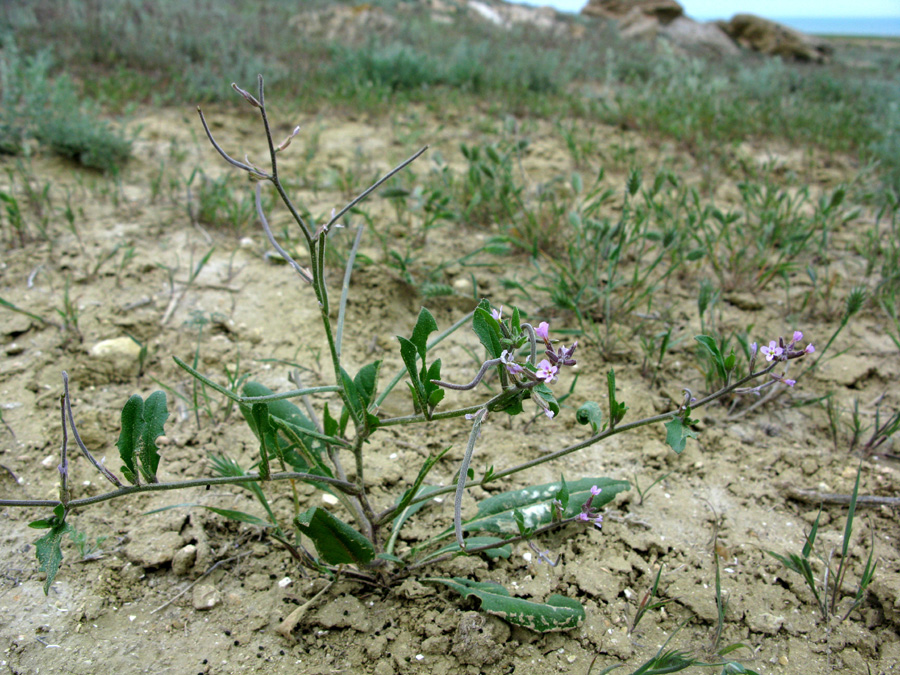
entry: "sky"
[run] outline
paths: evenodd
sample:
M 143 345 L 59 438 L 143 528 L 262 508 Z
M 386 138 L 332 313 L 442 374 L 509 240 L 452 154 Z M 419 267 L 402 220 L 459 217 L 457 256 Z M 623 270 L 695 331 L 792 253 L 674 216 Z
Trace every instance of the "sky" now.
M 737 13 L 748 12 L 772 19 L 783 17 L 900 17 L 900 0 L 857 0 L 849 3 L 845 0 L 679 0 L 688 16 L 696 19 L 729 18 Z M 586 4 L 587 0 L 521 0 L 523 4 L 552 6 L 561 11 L 578 12 Z

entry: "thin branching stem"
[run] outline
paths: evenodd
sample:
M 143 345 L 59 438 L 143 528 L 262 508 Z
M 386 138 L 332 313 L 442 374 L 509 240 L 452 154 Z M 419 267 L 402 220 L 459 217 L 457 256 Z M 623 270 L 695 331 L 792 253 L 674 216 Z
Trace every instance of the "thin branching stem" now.
M 459 473 L 454 502 L 454 529 L 457 543 L 462 550 L 466 550 L 463 536 L 461 514 L 463 494 L 465 490 L 469 467 L 474 452 L 475 444 L 480 434 L 480 428 L 486 417 L 488 412 L 485 407 L 474 415 L 473 424 L 463 459 L 459 469 Z
M 346 307 L 349 294 L 350 282 L 356 257 L 361 241 L 364 230 L 364 226 L 360 225 L 357 230 L 354 242 L 348 255 L 342 286 L 341 297 L 339 303 L 339 308 L 336 335 L 336 349 L 339 359 L 341 354 L 343 330 L 346 314 Z
M 651 424 L 667 421 L 684 413 L 680 406 L 676 410 L 610 428 L 585 440 L 552 453 L 511 468 L 494 473 L 490 478 L 492 482 L 502 478 L 560 458 L 595 444 L 617 434 Z M 776 367 L 779 362 L 774 362 L 766 368 L 751 374 L 708 396 L 695 402 L 691 406 L 692 410 L 702 407 L 718 399 L 750 381 L 768 373 Z M 455 492 L 456 486 L 446 486 L 410 501 L 407 506 L 432 499 L 443 494 Z M 483 480 L 475 480 L 467 483 L 465 487 L 469 488 L 482 485 Z M 401 418 L 382 421 L 381 427 L 390 422 L 397 424 Z M 480 408 L 488 407 L 484 403 Z M 433 416 L 437 419 L 438 415 Z
M 352 200 L 339 211 L 332 216 L 326 228 L 326 231 L 346 213 L 355 206 L 369 196 L 372 192 L 376 190 L 384 183 L 421 156 L 428 148 L 427 144 L 407 159 L 395 167 L 358 196 Z
M 251 174 L 260 179 L 270 180 L 271 176 L 254 167 L 234 159 L 227 154 L 215 140 L 201 110 L 198 106 L 197 110 L 201 120 L 203 127 L 210 142 L 218 153 L 230 164 Z
M 243 476 L 235 476 L 191 479 L 183 481 L 147 484 L 125 487 L 118 490 L 86 498 L 68 501 L 67 507 L 71 509 L 86 506 L 137 493 L 175 490 L 196 487 L 227 484 L 237 484 L 262 481 L 261 477 L 256 473 L 249 473 Z M 329 484 L 350 495 L 357 495 L 360 491 L 354 483 L 319 475 L 299 472 L 283 472 L 269 475 L 269 481 L 290 480 L 303 480 Z M 60 503 L 58 500 L 0 500 L 0 507 L 54 507 Z
M 261 183 L 257 183 L 255 190 L 255 200 L 258 216 L 264 231 L 270 243 L 281 256 L 301 277 L 306 283 L 312 283 L 313 279 L 309 272 L 297 263 L 279 244 L 273 235 L 262 207 L 261 198 Z
M 73 437 L 76 443 L 90 463 L 108 480 L 118 487 L 123 487 L 123 485 L 114 474 L 113 474 L 94 457 L 88 450 L 82 440 L 76 426 L 70 400 L 68 385 L 68 375 L 64 370 L 62 374 L 64 387 L 64 401 L 67 414 Z

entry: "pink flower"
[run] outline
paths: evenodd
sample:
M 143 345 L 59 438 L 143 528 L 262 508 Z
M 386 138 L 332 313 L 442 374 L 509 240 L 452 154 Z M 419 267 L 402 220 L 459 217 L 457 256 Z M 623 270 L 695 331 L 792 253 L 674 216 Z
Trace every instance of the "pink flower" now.
M 553 411 L 548 408 L 544 410 L 544 412 L 549 419 L 553 419 L 555 415 Z
M 502 307 L 501 305 L 499 310 L 495 309 L 492 309 L 491 312 L 492 317 L 498 321 L 501 321 L 502 316 L 502 312 L 503 306 Z
M 771 361 L 782 355 L 785 350 L 776 343 L 778 342 L 774 341 L 770 341 L 769 345 L 760 347 L 760 353 L 764 354 L 767 361 Z
M 793 334 L 793 342 L 799 342 L 801 339 L 802 341 L 803 333 L 799 331 L 795 331 Z
M 545 342 L 549 342 L 549 326 L 548 322 L 541 322 L 535 330 L 535 335 L 541 339 Z
M 595 485 L 590 488 L 590 491 L 593 496 L 597 496 L 602 492 L 602 488 L 600 488 Z
M 812 344 L 808 344 L 804 351 L 805 351 L 806 354 L 811 354 L 815 352 L 815 348 Z
M 577 518 L 582 521 L 586 522 L 590 520 L 590 517 L 588 513 L 583 512 L 579 514 L 578 514 Z
M 557 366 L 550 363 L 547 359 L 543 359 L 540 363 L 538 369 L 535 374 L 536 374 L 537 378 L 542 380 L 546 383 L 549 384 L 555 381 L 558 370 Z

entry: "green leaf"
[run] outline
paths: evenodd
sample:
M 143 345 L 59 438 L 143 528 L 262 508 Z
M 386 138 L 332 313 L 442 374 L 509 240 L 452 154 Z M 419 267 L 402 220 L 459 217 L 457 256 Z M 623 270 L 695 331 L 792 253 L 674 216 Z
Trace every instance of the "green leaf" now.
M 523 513 L 525 527 L 532 530 L 552 522 L 552 510 L 550 502 L 556 497 L 562 487 L 561 482 L 554 482 L 498 494 L 481 501 L 475 517 L 463 524 L 463 530 L 470 532 L 482 531 L 509 534 L 519 534 L 519 529 L 515 521 L 514 511 L 518 509 Z M 594 498 L 592 504 L 593 508 L 599 508 L 613 500 L 617 493 L 630 489 L 630 484 L 626 481 L 604 478 L 583 478 L 567 484 L 570 495 L 568 508 L 564 509 L 563 518 L 570 518 L 581 512 L 581 505 L 590 497 L 590 488 L 595 485 L 602 489 L 601 493 Z M 454 531 L 450 528 L 440 535 L 447 536 Z
M 363 422 L 364 406 L 360 397 L 359 393 L 353 380 L 342 366 L 341 371 L 342 382 L 350 405 L 350 413 L 358 426 L 362 426 Z
M 417 349 L 414 343 L 403 337 L 397 336 L 400 346 L 401 357 L 405 365 L 411 380 L 412 388 L 416 394 L 415 403 L 418 407 L 423 408 L 426 397 L 424 386 L 420 379 L 418 370 L 416 366 Z
M 609 425 L 612 429 L 623 419 L 628 408 L 624 403 L 618 403 L 616 396 L 616 383 L 614 370 L 612 368 L 608 373 L 607 377 L 608 383 L 608 389 L 610 413 Z
M 324 406 L 323 417 L 323 429 L 326 436 L 336 436 L 339 428 L 338 421 L 333 418 L 329 410 L 327 401 Z
M 138 473 L 135 463 L 135 450 L 140 444 L 140 426 L 142 417 L 143 403 L 142 397 L 135 394 L 128 399 L 121 412 L 121 431 L 117 441 L 120 457 L 124 463 L 122 470 L 127 480 L 134 484 Z
M 478 582 L 458 577 L 452 579 L 442 578 L 424 578 L 422 581 L 444 584 L 464 597 L 475 596 L 480 600 L 482 610 L 500 617 L 510 623 L 541 633 L 570 630 L 581 626 L 585 618 L 584 610 L 578 601 L 561 595 L 551 595 L 545 603 L 537 603 L 510 597 L 509 592 L 500 585 L 489 582 Z
M 296 405 L 285 399 L 267 402 L 269 414 L 285 421 L 303 430 L 316 431 L 316 426 Z M 249 381 L 242 387 L 242 396 L 247 397 L 269 396 L 275 394 L 271 389 L 255 381 Z M 258 433 L 248 417 L 250 406 L 241 403 L 240 408 L 255 434 Z
M 361 565 L 371 562 L 375 555 L 374 546 L 365 536 L 324 509 L 315 506 L 296 516 L 294 523 L 301 532 L 312 540 L 320 556 L 326 563 L 335 565 L 351 563 Z
M 302 413 L 298 407 L 289 401 L 282 399 L 267 402 L 271 425 L 278 427 L 280 435 L 276 435 L 278 448 L 271 447 L 269 451 L 282 452 L 285 460 L 297 470 L 302 472 L 309 470 L 310 462 L 288 448 L 299 443 L 318 460 L 324 449 L 319 433 L 314 423 Z M 258 382 L 250 381 L 245 384 L 242 390 L 243 395 L 247 397 L 267 396 L 274 394 L 271 390 Z M 251 405 L 241 403 L 238 407 L 256 437 L 260 440 L 260 433 L 253 416 Z M 287 438 L 287 428 L 293 432 L 293 440 Z M 319 461 L 314 461 L 313 465 L 318 465 Z
M 265 528 L 273 528 L 277 527 L 275 524 L 253 515 L 245 512 L 234 510 L 218 508 L 196 503 L 183 503 L 164 507 L 145 512 L 141 515 L 149 515 L 177 508 L 185 508 L 200 507 L 229 519 L 248 524 L 259 526 Z
M 516 307 L 514 307 L 512 313 L 510 324 L 511 332 L 513 336 L 518 335 L 521 331 L 521 319 L 519 309 Z
M 436 359 L 424 374 L 424 379 L 423 384 L 430 403 L 433 395 L 437 392 L 443 393 L 444 391 L 440 386 L 433 383 L 432 380 L 441 380 L 441 359 Z M 444 397 L 440 396 L 437 400 L 439 401 Z
M 697 433 L 693 431 L 686 425 L 680 417 L 676 417 L 663 425 L 667 428 L 666 443 L 677 453 L 679 454 L 686 448 L 686 438 L 697 438 Z
M 40 565 L 40 570 L 46 573 L 46 577 L 43 587 L 45 595 L 47 595 L 61 564 L 63 557 L 60 546 L 61 540 L 64 534 L 74 532 L 73 528 L 61 518 L 54 517 L 54 522 L 47 533 L 35 542 L 36 555 Z
M 259 474 L 263 480 L 268 480 L 270 475 L 269 461 L 269 457 L 278 446 L 277 440 L 269 422 L 269 417 L 268 406 L 266 402 L 259 402 L 252 405 L 251 412 L 258 434 L 260 445 L 260 451 Z
M 594 435 L 598 433 L 604 428 L 602 424 L 603 420 L 603 412 L 601 406 L 597 403 L 593 401 L 588 401 L 579 408 L 576 413 L 576 419 L 578 423 L 583 425 L 590 424 Z
M 146 480 L 152 483 L 158 482 L 156 476 L 160 458 L 155 440 L 164 433 L 164 424 L 168 417 L 166 394 L 162 391 L 156 391 L 147 398 L 143 405 L 140 453 L 141 470 Z
M 551 412 L 553 412 L 554 416 L 558 415 L 560 410 L 558 402 L 550 388 L 544 383 L 542 383 L 535 386 L 531 389 L 533 395 L 539 396 L 547 405 Z M 533 365 L 529 363 L 528 366 Z
M 410 340 L 415 346 L 424 364 L 426 358 L 427 340 L 430 333 L 437 331 L 438 327 L 432 314 L 424 306 L 420 311 Z
M 354 383 L 357 393 L 363 404 L 363 407 L 367 408 L 373 399 L 377 388 L 377 381 L 378 375 L 382 361 L 378 360 L 371 364 L 366 365 L 359 371 L 354 379 Z
M 563 475 L 561 475 L 561 486 L 555 497 L 555 499 L 559 501 L 564 512 L 567 507 L 568 507 L 570 498 L 570 493 L 567 485 Z
M 156 474 L 160 459 L 155 439 L 164 433 L 164 425 L 168 415 L 165 392 L 157 391 L 150 395 L 145 402 L 138 394 L 130 397 L 123 408 L 121 415 L 121 431 L 117 444 L 121 458 L 124 464 L 122 468 L 123 473 L 130 482 L 136 483 L 138 470 L 149 483 L 157 482 Z
M 491 559 L 495 559 L 499 558 L 508 559 L 511 555 L 511 546 L 505 543 L 504 539 L 488 536 L 473 536 L 465 539 L 466 548 L 468 549 L 495 544 L 497 544 L 497 548 L 492 548 L 476 552 L 486 556 Z M 468 554 L 455 542 L 432 552 L 417 562 L 422 563 L 435 558 L 446 553 L 455 552 L 462 554 Z
M 498 321 L 492 317 L 491 313 L 480 306 L 474 311 L 473 322 L 473 330 L 492 358 L 499 358 L 503 349 L 500 342 L 501 334 Z
M 709 336 L 703 335 L 698 335 L 694 339 L 703 346 L 712 357 L 718 374 L 721 380 L 725 381 L 727 377 L 727 371 L 722 353 L 715 339 Z

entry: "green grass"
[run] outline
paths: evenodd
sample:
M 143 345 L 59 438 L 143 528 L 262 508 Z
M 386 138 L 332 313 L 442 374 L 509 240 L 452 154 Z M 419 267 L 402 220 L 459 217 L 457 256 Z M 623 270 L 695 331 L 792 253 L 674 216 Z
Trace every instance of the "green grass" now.
M 571 39 L 570 28 L 551 34 L 532 29 L 501 30 L 459 12 L 451 23 L 433 21 L 426 8 L 411 3 L 382 1 L 374 4 L 395 21 L 379 31 L 355 30 L 335 41 L 314 30 L 305 36 L 298 4 L 282 0 L 267 3 L 263 10 L 248 0 L 216 0 L 204 3 L 157 2 L 150 6 L 136 0 L 104 0 L 61 3 L 37 0 L 0 14 L 0 33 L 14 33 L 24 53 L 32 57 L 52 43 L 60 67 L 83 83 L 84 91 L 117 110 L 137 101 L 180 105 L 230 99 L 225 85 L 233 81 L 250 86 L 258 72 L 265 73 L 270 90 L 295 98 L 307 111 L 338 105 L 382 115 L 409 100 L 426 102 L 437 109 L 489 106 L 520 115 L 573 116 L 616 124 L 674 139 L 699 155 L 720 155 L 729 145 L 749 139 L 775 139 L 858 156 L 860 162 L 876 164 L 889 185 L 900 191 L 900 56 L 897 51 L 844 43 L 830 66 L 798 65 L 746 55 L 736 59 L 705 60 L 619 40 L 603 23 L 588 22 L 585 38 Z M 615 95 L 598 98 L 582 92 L 596 90 L 596 84 L 611 88 Z M 307 11 L 335 5 L 313 1 L 302 6 Z M 574 15 L 567 19 L 570 26 L 587 21 Z

